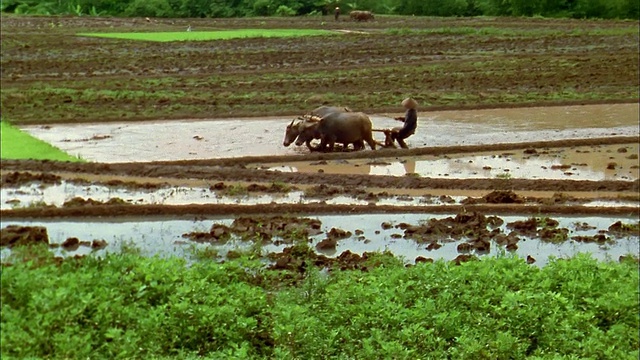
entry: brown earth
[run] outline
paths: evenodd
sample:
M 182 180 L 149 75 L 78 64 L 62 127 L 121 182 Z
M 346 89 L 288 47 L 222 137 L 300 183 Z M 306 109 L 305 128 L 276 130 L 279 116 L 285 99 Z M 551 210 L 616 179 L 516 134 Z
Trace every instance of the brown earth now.
M 367 113 L 398 112 L 401 98 L 410 94 L 419 101 L 423 110 L 551 105 L 637 101 L 638 62 L 637 33 L 630 22 L 511 18 L 469 18 L 381 17 L 366 23 L 324 21 L 318 17 L 237 19 L 137 19 L 3 16 L 1 65 L 3 116 L 20 123 L 40 123 L 145 119 L 210 118 L 299 114 L 323 102 L 341 103 Z M 247 28 L 314 28 L 340 31 L 342 35 L 317 37 L 236 39 L 212 42 L 174 42 L 170 43 L 118 40 L 76 36 L 82 32 L 185 31 L 190 24 L 196 31 Z

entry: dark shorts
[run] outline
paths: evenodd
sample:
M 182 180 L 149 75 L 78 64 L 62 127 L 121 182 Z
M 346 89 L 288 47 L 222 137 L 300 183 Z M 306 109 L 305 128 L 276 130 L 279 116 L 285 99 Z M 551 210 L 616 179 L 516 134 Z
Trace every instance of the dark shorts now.
M 402 129 L 398 132 L 397 137 L 397 138 L 402 139 L 408 138 L 410 136 L 414 134 L 415 130 L 403 129 Z

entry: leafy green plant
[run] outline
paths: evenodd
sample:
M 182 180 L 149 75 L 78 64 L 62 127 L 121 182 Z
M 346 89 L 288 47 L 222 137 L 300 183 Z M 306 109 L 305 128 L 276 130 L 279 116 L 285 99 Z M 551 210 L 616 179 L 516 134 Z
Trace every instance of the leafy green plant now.
M 291 186 L 286 183 L 279 181 L 275 182 L 274 181 L 271 185 L 271 191 L 282 193 L 285 193 L 290 191 L 291 190 Z
M 195 245 L 191 245 L 189 249 L 192 258 L 197 261 L 210 260 L 216 260 L 220 258 L 220 253 L 219 249 L 213 246 L 200 247 Z
M 240 196 L 248 194 L 248 190 L 245 186 L 238 184 L 234 184 L 236 185 L 232 185 L 228 186 L 225 190 L 225 193 L 230 196 Z
M 501 179 L 507 180 L 512 178 L 512 177 L 511 173 L 507 173 L 509 172 L 505 173 L 501 173 L 496 175 L 496 178 Z
M 210 358 L 377 358 L 412 357 L 416 356 L 482 358 L 544 358 L 548 357 L 587 358 L 601 356 L 609 358 L 635 358 L 638 354 L 637 290 L 639 285 L 636 262 L 599 262 L 584 255 L 560 261 L 552 261 L 543 268 L 532 267 L 517 257 L 486 258 L 456 266 L 446 262 L 424 263 L 409 267 L 382 254 L 372 256 L 368 271 L 327 271 L 308 267 L 301 281 L 289 282 L 287 272 L 268 271 L 261 262 L 242 257 L 222 263 L 209 261 L 197 262 L 189 265 L 177 258 L 146 258 L 130 253 L 93 258 L 35 261 L 37 254 L 50 254 L 46 248 L 14 249 L 13 265 L 2 268 L 0 299 L 2 303 L 2 357 L 137 357 L 141 356 L 194 358 L 201 355 Z M 303 249 L 293 251 L 303 257 Z

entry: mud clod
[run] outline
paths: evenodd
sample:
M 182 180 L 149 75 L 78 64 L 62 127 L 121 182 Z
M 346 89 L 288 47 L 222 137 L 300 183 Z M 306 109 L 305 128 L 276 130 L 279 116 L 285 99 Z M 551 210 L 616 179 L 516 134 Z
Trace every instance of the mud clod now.
M 280 216 L 270 217 L 261 217 L 237 217 L 230 226 L 219 224 L 213 224 L 209 232 L 192 232 L 181 235 L 183 238 L 202 243 L 206 242 L 214 244 L 225 244 L 233 235 L 245 240 L 272 242 L 278 244 L 285 243 L 291 243 L 297 239 L 304 239 L 322 233 L 321 229 L 321 222 L 317 219 Z
M 18 172 L 9 172 L 11 173 L 4 174 L 0 176 L 1 184 L 2 187 L 17 187 L 31 183 L 35 182 L 39 183 L 43 185 L 52 185 L 61 184 L 62 178 L 54 174 L 44 173 Z
M 461 254 L 451 261 L 457 265 L 461 265 L 462 263 L 470 261 L 477 260 L 477 257 L 473 255 L 463 254 Z
M 101 239 L 97 239 L 99 240 L 93 240 L 91 244 L 91 248 L 94 250 L 99 250 L 104 248 L 108 246 L 108 244 L 105 240 Z
M 119 198 L 111 198 L 105 202 L 91 199 L 93 198 L 84 199 L 80 197 L 76 197 L 64 202 L 62 206 L 65 207 L 79 207 L 90 206 L 113 205 L 131 205 L 131 204 Z
M 490 193 L 484 196 L 483 198 L 486 202 L 491 204 L 510 203 L 518 203 L 520 204 L 525 202 L 523 198 L 514 192 L 510 190 L 504 191 L 497 190 Z
M 330 250 L 335 251 L 337 246 L 337 240 L 332 238 L 328 238 L 323 240 L 316 244 L 316 249 L 320 251 L 325 251 Z
M 80 244 L 80 240 L 78 238 L 74 237 L 70 237 L 65 240 L 61 245 L 64 250 L 69 251 L 75 251 L 79 248 Z
M 608 227 L 608 232 L 616 236 L 633 235 L 640 236 L 640 222 L 633 224 L 627 224 L 620 222 L 622 221 L 618 221 Z
M 511 229 L 517 233 L 526 236 L 535 236 L 537 229 L 537 222 L 535 218 L 531 218 L 522 221 L 518 221 L 512 222 L 507 224 L 507 228 Z
M 9 225 L 0 230 L 0 246 L 3 247 L 7 246 L 7 247 L 11 248 L 15 246 L 22 246 L 38 244 L 44 244 L 49 245 L 49 240 L 46 227 L 36 226 L 32 227 L 26 226 Z
M 431 258 L 427 258 L 422 256 L 419 256 L 415 258 L 415 264 L 422 263 L 432 263 L 435 261 Z
M 573 240 L 577 242 L 586 243 L 593 243 L 604 244 L 612 241 L 611 240 L 610 238 L 603 234 L 595 234 L 597 235 L 589 236 L 575 236 L 571 237 L 571 240 Z
M 211 186 L 210 186 L 209 190 L 213 192 L 214 191 L 218 190 L 223 190 L 227 187 L 226 186 L 223 182 L 217 182 L 217 183 Z
M 337 239 L 335 240 L 348 238 L 352 236 L 351 232 L 336 228 L 332 228 L 327 234 L 330 239 Z
M 387 230 L 392 228 L 394 226 L 389 222 L 383 222 L 381 225 L 382 229 Z
M 268 269 L 293 271 L 299 273 L 304 273 L 307 266 L 307 261 L 317 267 L 322 268 L 345 270 L 351 270 L 358 269 L 366 272 L 370 267 L 378 266 L 375 262 L 367 264 L 371 254 L 366 252 L 361 255 L 355 254 L 348 250 L 344 251 L 337 258 L 329 258 L 323 255 L 316 254 L 312 249 L 305 245 L 301 244 L 285 248 L 282 252 L 269 254 L 268 257 L 273 262 Z M 385 253 L 381 256 L 393 256 L 388 253 Z

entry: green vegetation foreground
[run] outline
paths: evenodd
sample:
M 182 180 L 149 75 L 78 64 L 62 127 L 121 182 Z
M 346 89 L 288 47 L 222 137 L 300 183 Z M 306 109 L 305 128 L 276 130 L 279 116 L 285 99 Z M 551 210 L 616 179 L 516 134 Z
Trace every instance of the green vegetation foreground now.
M 309 359 L 346 358 L 375 359 L 459 358 L 478 359 L 571 358 L 638 359 L 638 270 L 636 262 L 602 263 L 585 256 L 554 261 L 543 268 L 534 267 L 517 258 L 486 258 L 457 266 L 446 262 L 424 263 L 407 268 L 398 260 L 381 254 L 370 258 L 368 271 L 357 270 L 322 272 L 309 267 L 303 274 L 266 270 L 261 262 L 240 259 L 222 263 L 203 261 L 187 266 L 182 259 L 147 258 L 128 253 L 98 259 L 91 257 L 54 262 L 45 248 L 15 249 L 13 266 L 3 266 L 1 279 L 2 323 L 2 358 L 150 358 L 176 357 Z M 25 262 L 17 260 L 21 255 L 32 260 Z

